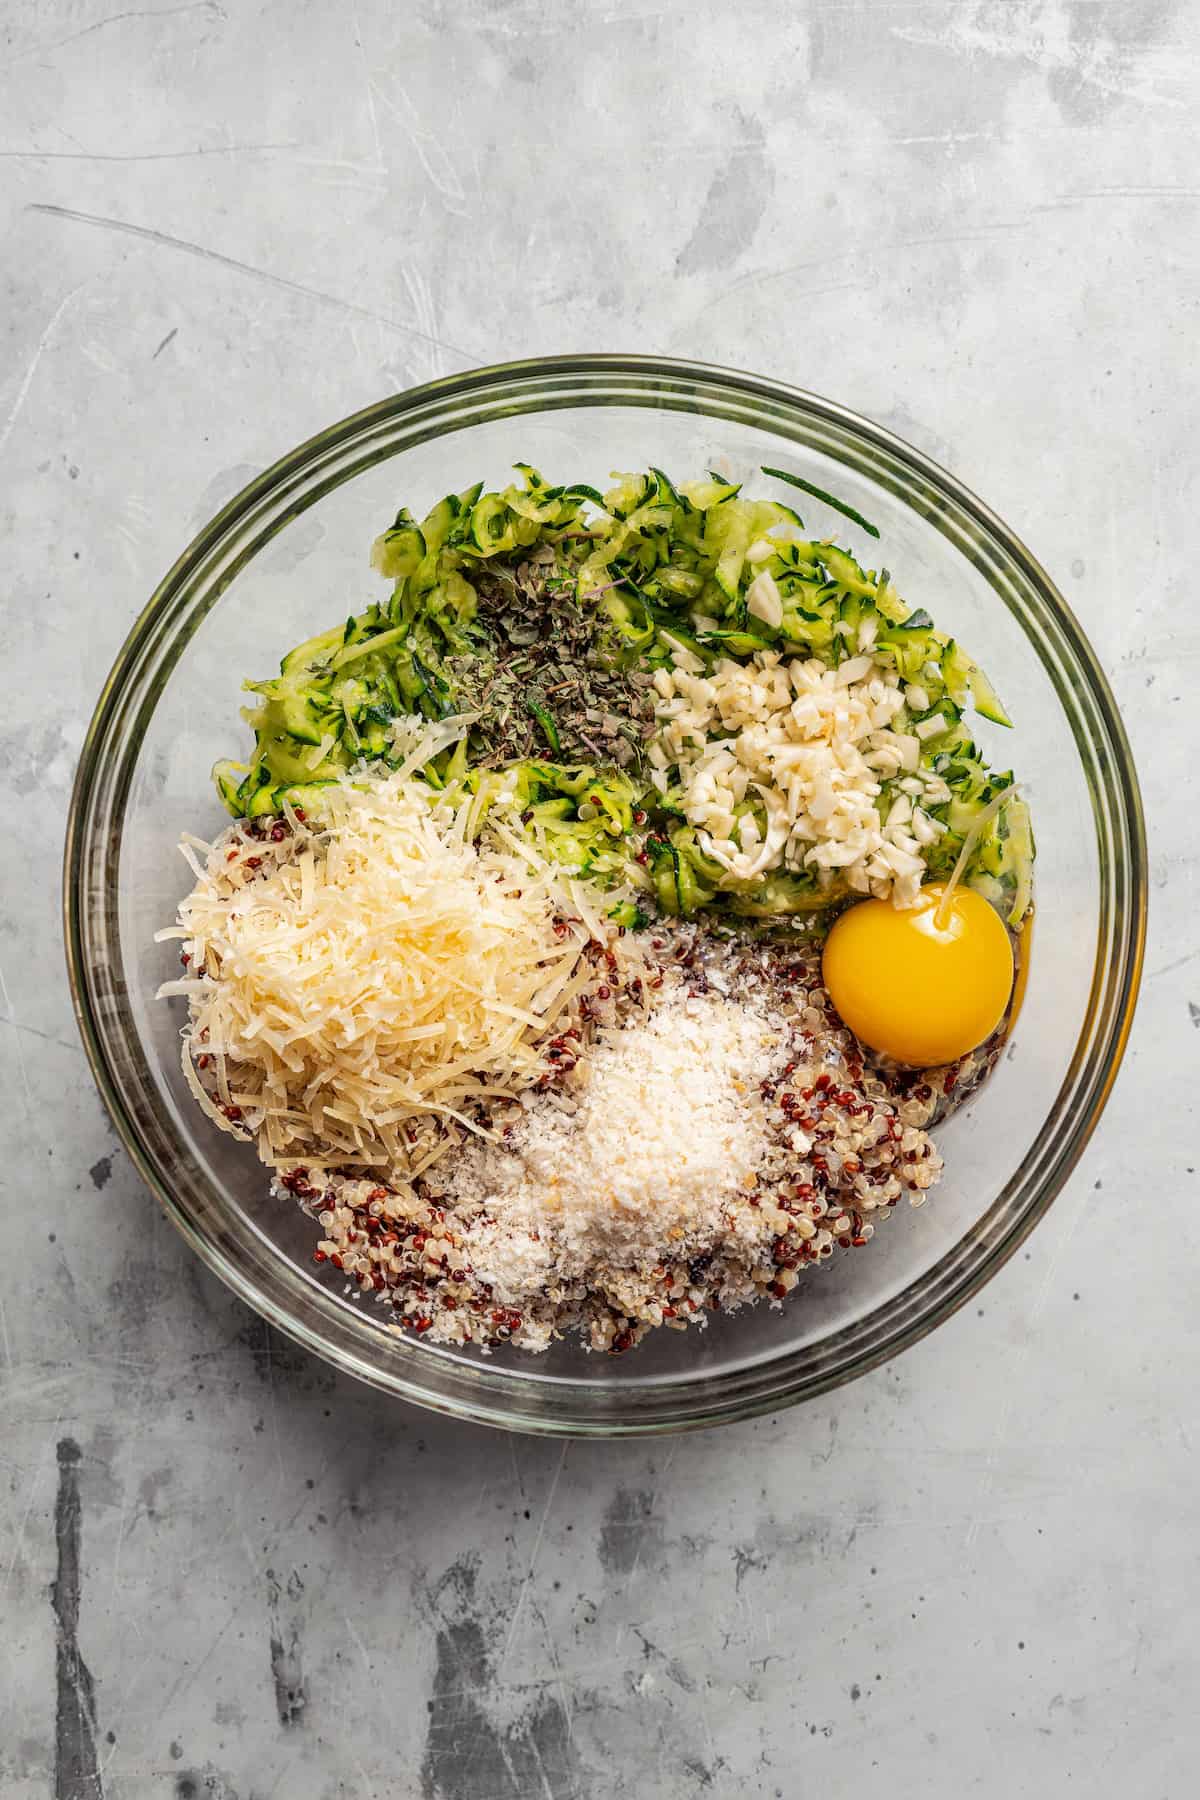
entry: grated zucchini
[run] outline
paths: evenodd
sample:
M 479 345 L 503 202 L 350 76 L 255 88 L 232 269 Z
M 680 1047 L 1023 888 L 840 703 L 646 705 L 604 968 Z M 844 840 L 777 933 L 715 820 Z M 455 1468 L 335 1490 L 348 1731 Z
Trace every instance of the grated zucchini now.
M 615 474 L 605 492 L 584 483 L 553 487 L 531 464 L 517 463 L 512 484 L 486 492 L 481 481 L 440 500 L 420 522 L 404 507 L 373 545 L 371 563 L 392 585 L 390 597 L 288 651 L 274 680 L 245 684 L 256 700 L 244 713 L 256 736 L 249 763 L 219 762 L 212 773 L 222 803 L 233 815 L 264 816 L 301 792 L 315 793 L 361 759 L 392 759 L 392 722 L 407 713 L 437 720 L 456 710 L 455 660 L 485 654 L 475 583 L 484 569 L 513 570 L 534 553 L 594 619 L 594 654 L 612 669 L 655 670 L 684 650 L 705 670 L 723 656 L 742 660 L 767 649 L 840 663 L 863 647 L 892 664 L 911 700 L 897 726 L 920 736 L 922 766 L 941 774 L 952 797 L 932 811 L 946 829 L 926 857 L 931 876 L 947 875 L 968 843 L 966 878 L 1017 923 L 1029 908 L 1034 847 L 1028 809 L 1013 791 L 972 838 L 980 813 L 1013 786 L 1012 774 L 992 772 L 963 721 L 968 708 L 993 725 L 1010 726 L 1009 715 L 978 664 L 924 612 L 907 608 L 885 569 L 868 569 L 841 545 L 807 536 L 798 513 L 779 501 L 751 498 L 717 474 L 678 484 L 661 468 Z M 684 913 L 719 903 L 743 916 L 768 918 L 828 906 L 831 894 L 806 877 L 776 875 L 736 892 L 673 805 L 625 770 L 563 764 L 559 725 L 538 698 L 525 698 L 549 759 L 517 764 L 521 804 L 553 855 L 579 871 L 651 887 L 663 909 Z M 485 810 L 497 790 L 465 739 L 430 765 L 430 781 L 470 785 Z M 770 467 L 762 472 L 812 495 L 876 538 L 879 532 L 857 511 L 798 476 Z M 881 811 L 892 798 L 885 780 Z

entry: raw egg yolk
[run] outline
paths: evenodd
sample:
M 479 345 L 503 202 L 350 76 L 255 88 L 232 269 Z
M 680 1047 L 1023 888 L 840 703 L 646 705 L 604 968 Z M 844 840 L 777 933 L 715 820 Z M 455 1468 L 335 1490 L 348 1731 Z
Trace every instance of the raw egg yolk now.
M 953 1062 L 986 1040 L 1003 1018 L 1014 983 L 1014 959 L 1008 932 L 995 910 L 975 891 L 957 886 L 939 913 L 944 887 L 939 882 L 922 888 L 916 906 L 900 910 L 888 900 L 871 899 L 855 904 L 839 917 L 828 935 L 823 958 L 824 982 L 837 1011 L 850 1030 L 870 1047 L 907 1065 L 924 1068 Z

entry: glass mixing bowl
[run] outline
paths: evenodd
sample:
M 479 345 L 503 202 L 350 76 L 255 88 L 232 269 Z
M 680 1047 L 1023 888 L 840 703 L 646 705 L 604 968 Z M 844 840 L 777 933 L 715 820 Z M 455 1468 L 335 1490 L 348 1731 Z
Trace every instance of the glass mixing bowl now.
M 884 430 L 826 400 L 739 373 L 649 358 L 588 355 L 486 369 L 410 390 L 339 423 L 282 459 L 226 506 L 180 557 L 135 625 L 104 687 L 81 755 L 64 862 L 67 948 L 75 1005 L 94 1075 L 132 1159 L 175 1223 L 211 1268 L 271 1323 L 332 1363 L 391 1393 L 444 1412 L 521 1430 L 565 1434 L 649 1433 L 728 1421 L 804 1399 L 861 1373 L 925 1335 L 993 1276 L 1048 1207 L 1080 1155 L 1111 1089 L 1131 1021 L 1145 936 L 1146 858 L 1138 788 L 1124 731 L 1096 658 L 1060 594 L 1015 536 L 954 479 Z M 686 1333 L 655 1332 L 629 1357 L 604 1359 L 564 1342 L 543 1356 L 443 1348 L 400 1338 L 310 1260 L 315 1229 L 295 1206 L 273 1200 L 253 1154 L 211 1128 L 184 1088 L 178 1061 L 179 1004 L 155 1001 L 156 986 L 177 971 L 176 946 L 153 941 L 191 880 L 175 846 L 181 830 L 214 835 L 223 819 L 209 781 L 209 764 L 249 741 L 238 715 L 240 677 L 269 675 L 283 650 L 378 596 L 367 549 L 402 501 L 419 516 L 441 495 L 481 478 L 500 486 L 518 457 L 561 479 L 604 485 L 610 471 L 660 465 L 682 479 L 714 466 L 769 492 L 759 465 L 783 465 L 845 499 L 881 528 L 876 548 L 816 500 L 802 507 L 808 527 L 883 558 L 910 604 L 922 604 L 981 661 L 1016 719 L 1012 733 L 979 724 L 990 757 L 1022 775 L 1038 835 L 1036 948 L 1023 1009 L 1009 1048 L 985 1090 L 939 1132 L 947 1173 L 924 1208 L 896 1210 L 869 1247 L 808 1273 L 781 1312 L 760 1306 Z

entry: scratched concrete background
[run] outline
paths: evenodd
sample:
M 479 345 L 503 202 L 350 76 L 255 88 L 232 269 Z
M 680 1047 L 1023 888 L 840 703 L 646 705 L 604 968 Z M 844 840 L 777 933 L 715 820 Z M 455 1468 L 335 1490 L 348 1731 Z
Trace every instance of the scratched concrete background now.
M 6 1266 L 2 1286 L 4 1557 L 0 1785 L 4 1800 L 329 1800 L 340 1795 L 457 1800 L 684 1800 L 684 1796 L 1181 1796 L 1195 1792 L 1198 1572 L 1195 1522 L 1197 902 L 1196 758 L 1197 374 L 1200 18 L 1186 0 L 833 0 L 658 4 L 651 0 L 141 0 L 6 0 L 0 8 L 0 447 L 3 877 L 0 944 Z M 376 1399 L 279 1340 L 200 1269 L 124 1163 L 77 1045 L 59 953 L 58 856 L 71 773 L 95 691 L 137 608 L 193 529 L 253 472 L 323 424 L 396 388 L 477 362 L 585 347 L 672 352 L 761 370 L 842 398 L 944 460 L 1018 525 L 1077 605 L 1114 680 L 1140 756 L 1153 832 L 1153 937 L 1146 991 L 1126 1070 L 1093 1148 L 1049 1219 L 981 1300 L 896 1365 L 799 1412 L 677 1443 L 561 1446 L 462 1429 Z

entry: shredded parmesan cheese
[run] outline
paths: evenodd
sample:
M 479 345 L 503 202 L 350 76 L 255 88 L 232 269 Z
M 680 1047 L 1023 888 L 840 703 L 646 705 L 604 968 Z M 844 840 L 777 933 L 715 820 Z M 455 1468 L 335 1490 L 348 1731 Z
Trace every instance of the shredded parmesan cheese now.
M 568 1009 L 597 977 L 584 950 L 600 921 L 582 922 L 579 891 L 497 817 L 476 845 L 466 836 L 465 808 L 438 802 L 426 786 L 403 771 L 358 775 L 326 790 L 320 824 L 289 812 L 292 829 L 276 843 L 236 826 L 212 847 L 197 880 L 168 936 L 183 938 L 192 973 L 159 991 L 187 996 L 191 1013 L 183 1044 L 183 1071 L 200 1104 L 224 1129 L 256 1132 L 260 1157 L 269 1165 L 359 1163 L 381 1166 L 395 1180 L 409 1179 L 462 1136 L 445 1123 L 487 1135 L 477 1109 L 513 1098 L 544 1074 L 546 1039 L 569 1024 Z

